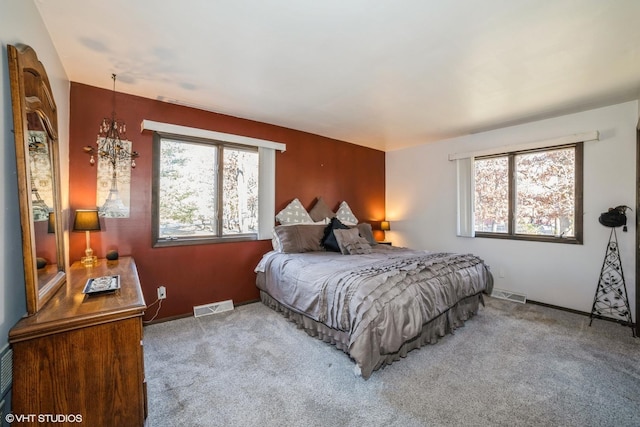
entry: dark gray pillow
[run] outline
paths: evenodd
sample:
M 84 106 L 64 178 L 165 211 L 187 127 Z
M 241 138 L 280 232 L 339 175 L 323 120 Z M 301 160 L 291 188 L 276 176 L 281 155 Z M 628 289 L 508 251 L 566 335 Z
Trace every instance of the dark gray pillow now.
M 320 251 L 324 250 L 321 244 L 326 226 L 323 224 L 297 224 L 293 225 L 284 225 L 276 226 L 274 230 L 276 237 L 279 242 L 279 251 L 285 253 L 298 253 Z
M 322 198 L 323 197 L 318 197 L 317 201 L 313 207 L 309 212 L 310 217 L 312 218 L 314 222 L 322 221 L 327 218 L 331 219 L 331 218 L 335 217 L 335 213 L 329 208 Z
M 378 244 L 373 235 L 372 228 L 371 224 L 367 223 L 361 223 L 357 225 L 357 226 L 360 237 L 361 237 L 365 238 L 367 242 L 371 245 L 375 245 Z

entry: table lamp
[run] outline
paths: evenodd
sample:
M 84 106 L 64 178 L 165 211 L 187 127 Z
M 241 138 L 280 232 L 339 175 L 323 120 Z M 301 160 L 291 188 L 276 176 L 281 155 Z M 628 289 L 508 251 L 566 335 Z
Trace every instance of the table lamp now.
M 91 267 L 97 264 L 97 257 L 93 255 L 93 251 L 90 247 L 90 231 L 100 231 L 101 229 L 97 210 L 83 209 L 78 209 L 75 213 L 75 217 L 73 227 L 73 231 L 85 231 L 86 235 L 86 245 L 85 256 L 81 258 L 81 263 L 86 267 Z
M 385 235 L 384 239 L 385 238 L 386 240 L 386 237 L 385 232 L 390 230 L 390 222 L 385 220 L 386 221 L 381 221 L 380 225 L 380 229 L 383 231 L 383 235 Z

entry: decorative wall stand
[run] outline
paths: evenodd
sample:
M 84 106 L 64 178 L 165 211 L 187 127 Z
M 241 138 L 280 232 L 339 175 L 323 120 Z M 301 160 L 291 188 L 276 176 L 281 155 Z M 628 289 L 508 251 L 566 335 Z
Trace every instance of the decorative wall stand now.
M 626 286 L 621 261 L 618 244 L 616 230 L 612 227 L 599 279 L 590 316 L 590 327 L 594 317 L 606 314 L 612 315 L 617 320 L 626 325 L 631 327 L 633 336 L 635 337 L 635 331 L 631 315 L 631 311 L 627 295 Z

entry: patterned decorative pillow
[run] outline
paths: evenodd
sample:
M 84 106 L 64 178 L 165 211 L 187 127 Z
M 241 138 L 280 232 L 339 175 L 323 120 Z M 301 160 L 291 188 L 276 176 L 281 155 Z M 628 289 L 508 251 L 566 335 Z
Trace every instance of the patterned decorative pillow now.
M 357 228 L 352 228 L 350 229 L 339 229 L 333 230 L 334 233 L 342 254 L 346 255 L 355 254 L 366 254 L 371 253 L 371 247 L 365 238 L 360 237 Z
M 300 201 L 296 198 L 287 205 L 287 206 L 276 215 L 276 220 L 281 224 L 309 223 L 313 223 L 313 221 Z
M 309 212 L 310 217 L 316 222 L 321 221 L 335 217 L 335 213 L 329 208 L 325 202 L 322 197 L 318 197 L 316 202 L 312 209 Z
M 339 206 L 337 213 L 336 211 L 336 216 L 343 224 L 350 225 L 357 225 L 358 221 L 354 215 L 346 201 L 343 201 Z

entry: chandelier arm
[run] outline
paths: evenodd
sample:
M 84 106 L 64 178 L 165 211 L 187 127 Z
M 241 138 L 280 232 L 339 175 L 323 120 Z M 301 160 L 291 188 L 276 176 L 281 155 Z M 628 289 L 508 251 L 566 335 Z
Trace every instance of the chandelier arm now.
M 115 174 L 118 162 L 123 161 L 131 161 L 130 167 L 135 168 L 135 158 L 139 157 L 139 153 L 135 151 L 130 151 L 125 148 L 121 138 L 126 138 L 126 126 L 125 122 L 117 119 L 115 110 L 116 100 L 116 93 L 115 88 L 116 78 L 116 74 L 112 73 L 113 86 L 112 97 L 112 114 L 110 118 L 105 117 L 99 127 L 97 143 L 97 150 L 88 145 L 82 149 L 91 156 L 90 164 L 96 163 L 93 159 L 93 155 L 97 153 L 100 158 L 110 161 Z

